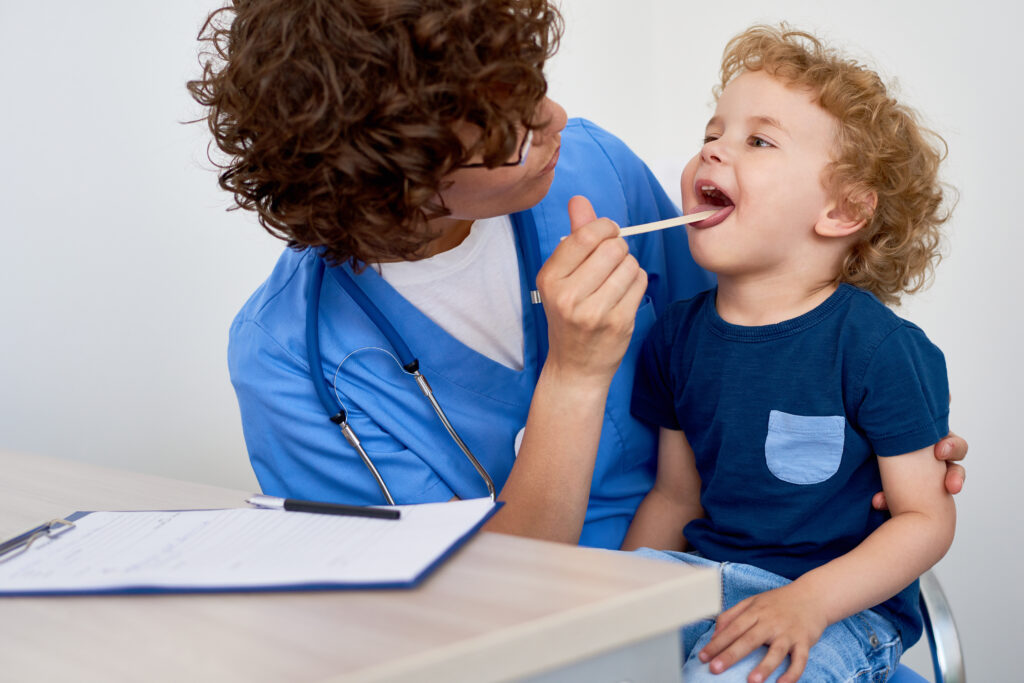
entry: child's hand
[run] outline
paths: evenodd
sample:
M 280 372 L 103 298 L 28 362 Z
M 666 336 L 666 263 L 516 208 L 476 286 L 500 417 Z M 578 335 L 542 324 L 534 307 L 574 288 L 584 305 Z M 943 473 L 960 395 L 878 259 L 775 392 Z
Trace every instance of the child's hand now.
M 722 672 L 762 645 L 768 645 L 768 652 L 748 678 L 749 683 L 761 683 L 779 666 L 786 656 L 790 655 L 790 666 L 777 683 L 795 683 L 803 672 L 807 662 L 810 648 L 817 642 L 828 623 L 818 599 L 801 585 L 794 583 L 746 599 L 720 614 L 716 621 L 716 633 L 698 655 L 702 662 L 710 662 L 710 670 L 714 673 Z

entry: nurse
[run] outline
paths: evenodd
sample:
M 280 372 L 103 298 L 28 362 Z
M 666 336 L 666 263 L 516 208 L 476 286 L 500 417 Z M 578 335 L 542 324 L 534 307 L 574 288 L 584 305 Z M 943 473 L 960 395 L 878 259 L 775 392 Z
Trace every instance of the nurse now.
M 201 78 L 188 84 L 195 99 L 206 107 L 215 143 L 226 156 L 219 181 L 241 207 L 256 212 L 263 227 L 289 243 L 273 272 L 243 307 L 230 328 L 229 363 L 252 465 L 265 494 L 361 504 L 384 504 L 384 493 L 364 459 L 331 418 L 336 406 L 397 504 L 487 496 L 487 485 L 396 358 L 406 343 L 456 432 L 492 480 L 504 507 L 489 523 L 490 530 L 617 549 L 641 498 L 652 485 L 656 434 L 628 413 L 638 343 L 666 303 L 709 287 L 711 280 L 690 258 L 683 231 L 672 230 L 621 239 L 616 228 L 671 217 L 678 212 L 644 164 L 622 142 L 587 120 L 567 120 L 563 109 L 547 97 L 542 65 L 556 52 L 562 20 L 547 0 L 431 0 L 427 2 L 315 0 L 295 4 L 256 0 L 213 12 L 200 36 L 212 49 Z M 936 446 L 937 457 L 962 460 L 967 443 L 954 436 Z M 964 470 L 951 463 L 946 487 L 959 491 Z

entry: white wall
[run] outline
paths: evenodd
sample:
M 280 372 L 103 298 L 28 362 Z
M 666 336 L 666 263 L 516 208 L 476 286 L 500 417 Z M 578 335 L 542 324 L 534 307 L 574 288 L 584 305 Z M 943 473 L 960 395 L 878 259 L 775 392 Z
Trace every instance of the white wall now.
M 223 211 L 230 204 L 205 160 L 206 128 L 179 123 L 198 114 L 183 86 L 197 71 L 195 35 L 211 1 L 141 2 L 132 1 L 24 3 L 0 0 L 0 62 L 4 92 L 0 115 L 0 223 L 3 235 L 0 299 L 0 447 L 52 454 L 252 490 L 256 485 L 248 465 L 225 361 L 226 329 L 234 313 L 272 265 L 281 245 L 263 234 L 250 217 Z
M 24 3 L 0 0 L 0 72 L 5 89 L 0 115 L 0 446 L 254 490 L 224 359 L 227 327 L 236 310 L 269 270 L 281 246 L 244 214 L 224 212 L 229 205 L 205 159 L 206 129 L 178 123 L 198 114 L 182 84 L 197 73 L 194 37 L 206 11 L 218 3 L 205 0 Z M 960 189 L 961 200 L 949 229 L 949 256 L 939 269 L 935 286 L 902 309 L 946 351 L 954 396 L 952 425 L 971 440 L 970 480 L 959 502 L 960 522 L 956 545 L 938 567 L 964 636 L 969 673 L 976 682 L 1017 678 L 1015 645 L 1024 637 L 1020 512 L 1011 495 L 1024 478 L 1024 466 L 1016 454 L 1022 373 L 1017 269 L 1024 242 L 1015 213 L 1024 140 L 1015 117 L 1024 108 L 1018 83 L 1024 62 L 1015 45 L 1024 11 L 996 2 L 772 2 L 695 3 L 666 0 L 562 0 L 568 27 L 562 50 L 550 67 L 552 94 L 574 115 L 585 115 L 621 136 L 673 185 L 682 162 L 694 153 L 708 115 L 721 50 L 727 39 L 753 22 L 780 20 L 817 30 L 900 79 L 900 91 L 950 143 L 946 179 Z

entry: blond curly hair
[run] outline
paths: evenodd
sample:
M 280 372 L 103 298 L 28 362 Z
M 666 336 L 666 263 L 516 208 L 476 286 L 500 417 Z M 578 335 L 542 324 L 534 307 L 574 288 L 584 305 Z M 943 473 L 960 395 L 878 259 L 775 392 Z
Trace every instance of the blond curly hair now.
M 883 303 L 896 304 L 903 293 L 913 293 L 928 284 L 941 257 L 940 226 L 948 220 L 952 207 L 944 206 L 944 184 L 938 180 L 938 170 L 948 151 L 943 137 L 921 125 L 917 113 L 893 99 L 878 73 L 826 46 L 813 35 L 783 25 L 777 26 L 755 25 L 732 39 L 726 46 L 722 62 L 720 83 L 714 88 L 716 98 L 729 82 L 744 72 L 762 70 L 793 87 L 811 90 L 818 104 L 838 120 L 836 147 L 823 182 L 850 215 L 866 221 L 857 241 L 843 263 L 835 283 L 846 282 L 874 293 Z

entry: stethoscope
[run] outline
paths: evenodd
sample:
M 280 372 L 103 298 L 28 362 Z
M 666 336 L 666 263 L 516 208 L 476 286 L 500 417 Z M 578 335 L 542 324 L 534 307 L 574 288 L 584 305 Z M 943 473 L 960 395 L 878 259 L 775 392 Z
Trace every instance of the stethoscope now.
M 435 397 L 428 381 L 419 371 L 419 362 L 397 330 L 380 309 L 360 288 L 349 271 L 343 267 L 332 267 L 330 273 L 390 344 L 392 350 L 380 349 L 392 357 L 406 374 L 410 375 L 431 406 L 451 438 L 471 464 L 485 484 L 491 500 L 496 498 L 495 486 L 489 474 L 460 437 Z M 394 505 L 395 501 L 380 473 L 347 420 L 347 411 L 336 391 L 322 376 L 322 361 L 319 336 L 319 305 L 323 279 L 327 268 L 323 258 L 318 256 L 308 284 L 306 320 L 307 358 L 316 393 L 331 421 L 339 426 L 346 441 L 353 447 L 376 482 L 388 504 Z M 529 212 L 511 215 L 520 261 L 524 265 L 531 302 L 530 310 L 534 318 L 539 368 L 547 352 L 547 329 L 536 284 L 536 276 L 541 264 L 539 242 L 535 224 Z M 357 351 L 368 350 L 375 347 L 365 347 L 349 353 L 338 366 L 339 373 L 343 363 Z

